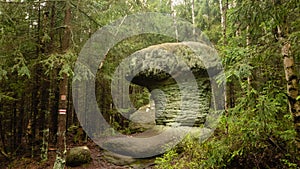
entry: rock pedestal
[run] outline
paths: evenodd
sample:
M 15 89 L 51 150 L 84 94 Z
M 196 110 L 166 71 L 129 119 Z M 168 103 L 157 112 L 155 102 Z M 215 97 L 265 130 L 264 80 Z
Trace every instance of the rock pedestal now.
M 125 65 L 127 68 L 127 79 L 133 83 L 139 85 L 144 86 L 151 92 L 151 96 L 155 103 L 155 119 L 156 125 L 177 126 L 198 126 L 204 123 L 206 114 L 208 113 L 210 105 L 211 95 L 209 76 L 207 72 L 208 65 L 204 66 L 202 60 L 204 57 L 199 56 L 183 43 L 167 43 L 149 47 L 134 53 L 129 59 L 129 64 Z M 211 48 L 207 46 L 203 46 L 203 55 L 209 55 Z
M 99 140 L 99 144 L 106 149 L 115 153 L 134 158 L 149 158 L 163 153 L 177 144 L 189 133 L 196 138 L 203 141 L 212 133 L 211 125 L 215 116 L 208 115 L 211 107 L 217 109 L 216 98 L 211 98 L 211 92 L 215 89 L 216 83 L 212 80 L 213 85 L 210 84 L 210 77 L 214 77 L 218 72 L 218 63 L 215 56 L 216 52 L 211 47 L 197 43 L 191 42 L 184 42 L 182 43 L 167 43 L 148 47 L 136 52 L 122 61 L 117 72 L 121 72 L 120 78 L 126 77 L 127 81 L 147 88 L 151 94 L 150 100 L 153 99 L 156 107 L 152 109 L 148 106 L 144 106 L 129 116 L 130 120 L 140 125 L 145 128 L 151 127 L 143 132 L 132 135 L 107 138 L 104 140 Z M 204 127 L 198 127 L 205 122 Z

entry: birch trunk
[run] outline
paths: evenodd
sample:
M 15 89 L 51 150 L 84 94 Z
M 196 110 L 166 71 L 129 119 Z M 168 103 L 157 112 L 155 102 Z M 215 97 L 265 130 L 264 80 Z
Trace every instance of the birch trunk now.
M 172 0 L 170 0 L 171 11 L 173 19 L 174 29 L 175 27 L 175 35 L 177 43 L 179 38 L 178 37 L 178 32 L 176 18 L 176 10 L 174 9 L 174 5 Z
M 223 43 L 224 47 L 227 43 L 226 30 L 226 19 L 228 4 L 228 0 L 226 0 L 225 4 L 223 4 L 223 0 L 219 0 L 219 4 L 221 17 L 221 25 L 222 29 Z M 230 94 L 230 89 L 227 88 L 231 86 L 232 85 L 227 85 L 225 91 L 224 95 L 224 99 L 225 105 L 224 105 L 226 120 L 227 119 L 229 115 L 228 110 L 230 97 L 229 92 Z M 226 121 L 225 128 L 225 133 L 228 134 L 228 124 L 227 120 Z
M 193 34 L 194 38 L 196 38 L 196 34 L 195 30 L 196 26 L 195 21 L 195 4 L 194 0 L 192 0 L 191 8 L 192 12 L 191 10 L 192 14 L 192 18 L 193 30 Z
M 227 18 L 226 20 L 227 12 L 228 4 L 228 0 L 225 0 L 225 4 L 223 4 L 223 0 L 219 0 L 219 4 L 221 17 L 221 24 L 222 30 L 223 40 L 223 44 L 227 44 L 226 34 L 226 30 Z
M 296 73 L 295 72 L 295 65 L 293 56 L 291 54 L 290 43 L 286 42 L 282 47 L 283 64 L 284 64 L 285 77 L 287 82 L 287 92 L 290 112 L 293 116 L 294 123 L 296 132 L 296 146 L 298 150 L 298 154 L 299 153 L 300 147 L 300 106 L 299 93 L 298 80 L 299 80 Z

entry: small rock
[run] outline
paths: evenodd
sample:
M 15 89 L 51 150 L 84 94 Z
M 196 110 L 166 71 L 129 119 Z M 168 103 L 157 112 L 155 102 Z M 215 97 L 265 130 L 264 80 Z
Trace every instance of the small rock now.
M 67 166 L 73 166 L 71 167 L 77 166 L 88 163 L 92 160 L 91 155 L 91 153 L 88 147 L 86 146 L 83 146 L 79 147 L 75 147 L 69 150 L 68 154 L 67 152 L 66 162 Z
M 137 111 L 130 115 L 130 119 L 132 123 L 131 123 L 130 127 L 132 130 L 141 129 L 147 129 L 152 128 L 155 124 L 155 110 L 153 105 L 152 107 L 149 103 L 148 105 L 143 106 L 138 109 Z

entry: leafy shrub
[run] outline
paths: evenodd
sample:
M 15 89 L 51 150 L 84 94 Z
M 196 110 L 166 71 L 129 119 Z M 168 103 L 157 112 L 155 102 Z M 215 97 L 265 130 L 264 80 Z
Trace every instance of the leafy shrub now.
M 171 150 L 162 157 L 156 159 L 157 168 L 233 168 L 295 168 L 299 167 L 296 151 L 294 144 L 296 132 L 293 127 L 292 119 L 284 105 L 287 105 L 285 95 L 278 93 L 269 93 L 265 91 L 259 95 L 253 90 L 246 93 L 245 97 L 241 97 L 235 107 L 229 110 L 230 114 L 228 117 L 223 116 L 220 123 L 213 136 L 201 145 L 197 140 L 193 140 L 188 136 L 176 147 Z M 225 122 L 229 127 L 228 134 L 225 134 Z

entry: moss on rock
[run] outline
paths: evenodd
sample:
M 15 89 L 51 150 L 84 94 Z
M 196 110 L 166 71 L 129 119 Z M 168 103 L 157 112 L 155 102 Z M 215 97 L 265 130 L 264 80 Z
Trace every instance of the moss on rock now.
M 155 103 L 155 119 L 157 125 L 180 126 L 198 126 L 205 122 L 205 117 L 209 110 L 211 91 L 208 69 L 214 69 L 217 65 L 214 60 L 209 60 L 214 52 L 212 48 L 204 44 L 200 45 L 200 49 L 195 53 L 189 46 L 194 45 L 193 42 L 186 42 L 182 43 L 167 43 L 151 46 L 136 52 L 130 57 L 126 65 L 122 65 L 127 73 L 127 80 L 131 81 L 132 83 L 146 87 L 150 91 Z M 195 83 L 190 81 L 194 79 Z
M 75 147 L 69 150 L 69 152 L 67 154 L 66 160 L 66 164 L 69 166 L 79 166 L 83 164 L 89 163 L 92 159 L 91 157 L 91 153 L 88 147 L 86 146 L 83 146 L 79 147 Z

